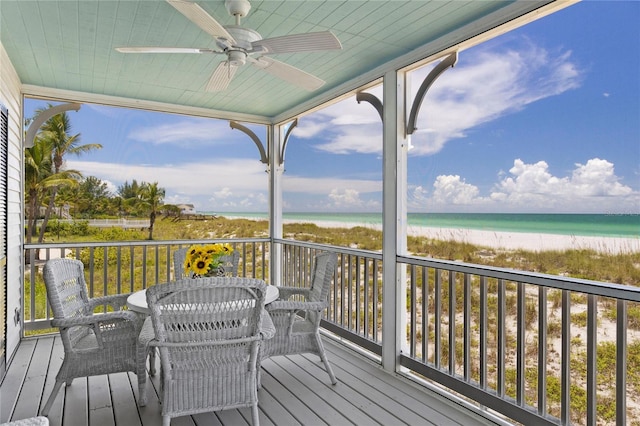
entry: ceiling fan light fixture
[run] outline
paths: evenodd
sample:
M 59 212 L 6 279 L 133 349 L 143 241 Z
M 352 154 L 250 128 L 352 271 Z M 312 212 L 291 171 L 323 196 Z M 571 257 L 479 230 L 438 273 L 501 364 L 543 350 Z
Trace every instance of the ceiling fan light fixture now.
M 230 64 L 237 67 L 245 64 L 247 55 L 246 52 L 239 50 L 228 50 L 227 53 L 229 64 Z

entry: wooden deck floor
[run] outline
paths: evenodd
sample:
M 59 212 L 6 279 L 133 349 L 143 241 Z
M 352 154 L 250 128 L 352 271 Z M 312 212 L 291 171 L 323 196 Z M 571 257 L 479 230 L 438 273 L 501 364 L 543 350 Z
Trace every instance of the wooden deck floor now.
M 400 377 L 385 372 L 369 360 L 341 345 L 327 341 L 326 349 L 339 383 L 333 387 L 317 356 L 305 355 L 272 358 L 263 363 L 262 388 L 259 392 L 260 421 L 263 426 L 276 425 L 403 425 L 485 425 L 493 423 L 432 392 L 422 389 Z M 159 385 L 157 376 L 148 381 L 149 403 L 144 407 L 137 407 L 137 382 L 134 374 L 121 373 L 74 380 L 72 386 L 62 389 L 49 415 L 51 425 L 80 426 L 128 426 L 161 424 L 161 409 L 157 396 Z M 23 339 L 0 388 L 0 422 L 36 416 L 51 391 L 63 353 L 61 342 L 58 336 Z M 247 425 L 251 420 L 249 408 L 173 418 L 172 425 Z

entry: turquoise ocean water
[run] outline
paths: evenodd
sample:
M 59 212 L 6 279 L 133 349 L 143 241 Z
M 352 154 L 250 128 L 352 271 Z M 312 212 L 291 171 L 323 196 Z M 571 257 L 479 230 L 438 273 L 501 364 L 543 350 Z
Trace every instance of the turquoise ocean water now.
M 600 236 L 609 237 L 640 238 L 640 214 L 522 214 L 488 213 L 477 214 L 471 213 L 409 213 L 408 218 L 408 226 L 484 230 L 500 232 L 520 232 L 582 236 Z M 282 217 L 286 220 L 317 221 L 343 223 L 356 223 L 364 225 L 380 225 L 382 221 L 382 215 L 378 213 L 284 213 Z M 231 217 L 241 217 L 259 219 L 267 219 L 267 213 L 236 213 L 222 212 L 217 215 Z

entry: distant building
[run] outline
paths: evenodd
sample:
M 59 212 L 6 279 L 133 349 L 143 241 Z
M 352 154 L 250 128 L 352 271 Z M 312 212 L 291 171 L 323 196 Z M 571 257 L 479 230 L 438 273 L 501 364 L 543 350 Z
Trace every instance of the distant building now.
M 52 212 L 53 217 L 57 217 L 63 219 L 72 219 L 72 216 L 70 214 L 70 208 L 69 204 L 65 204 L 62 206 L 53 206 L 51 214 Z M 46 215 L 47 206 L 41 206 L 39 209 L 39 217 L 44 217 L 45 213 Z
M 195 214 L 196 212 L 194 205 L 190 204 L 180 204 L 176 206 L 180 209 L 180 213 L 183 214 L 187 215 L 190 214 Z

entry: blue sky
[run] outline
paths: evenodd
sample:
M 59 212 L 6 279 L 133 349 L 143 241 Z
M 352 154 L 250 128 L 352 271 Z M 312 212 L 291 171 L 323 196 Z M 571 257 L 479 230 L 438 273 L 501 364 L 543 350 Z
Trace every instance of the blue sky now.
M 640 1 L 585 1 L 461 53 L 455 68 L 446 71 L 429 90 L 421 109 L 409 154 L 407 203 L 411 212 L 512 212 L 640 214 L 640 28 Z M 198 211 L 229 212 L 267 212 L 267 179 L 257 149 L 244 133 L 230 129 L 228 122 L 91 105 L 84 105 L 79 112 L 69 112 L 74 133 L 81 133 L 83 143 L 102 143 L 103 149 L 68 160 L 67 166 L 108 182 L 114 190 L 128 180 L 156 182 L 166 190 L 165 203 L 192 203 Z M 382 210 L 382 143 L 380 118 L 371 106 L 351 98 L 301 118 L 287 146 L 283 186 L 284 211 L 376 212 Z M 428 66 L 411 74 L 414 93 L 430 70 Z M 27 101 L 24 114 L 29 118 L 42 101 Z M 249 126 L 264 140 L 264 128 Z

